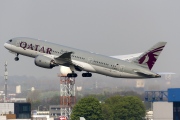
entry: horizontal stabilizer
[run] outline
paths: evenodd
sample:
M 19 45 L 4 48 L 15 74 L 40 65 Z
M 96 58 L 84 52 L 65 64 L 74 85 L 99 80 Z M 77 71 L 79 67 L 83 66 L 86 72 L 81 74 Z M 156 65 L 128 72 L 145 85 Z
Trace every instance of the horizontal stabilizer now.
M 132 54 L 124 55 L 112 56 L 110 57 L 116 58 L 121 60 L 130 61 L 131 61 L 136 58 L 140 56 L 142 53 L 135 53 L 137 54 Z
M 167 72 L 160 72 L 157 74 L 164 75 L 172 75 L 177 73 Z
M 154 75 L 148 74 L 138 71 L 134 71 L 135 73 L 146 78 L 157 78 L 162 77 L 158 74 Z

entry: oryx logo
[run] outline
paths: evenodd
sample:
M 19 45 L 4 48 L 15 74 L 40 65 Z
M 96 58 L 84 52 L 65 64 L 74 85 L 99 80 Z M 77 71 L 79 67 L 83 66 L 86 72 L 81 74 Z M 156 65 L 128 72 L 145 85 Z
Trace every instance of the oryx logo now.
M 147 64 L 150 70 L 151 70 L 153 66 L 157 59 L 156 55 L 157 56 L 159 56 L 159 53 L 156 52 L 161 52 L 163 50 L 164 46 L 160 46 L 162 47 L 156 48 L 150 51 L 144 55 L 139 59 L 139 64 Z

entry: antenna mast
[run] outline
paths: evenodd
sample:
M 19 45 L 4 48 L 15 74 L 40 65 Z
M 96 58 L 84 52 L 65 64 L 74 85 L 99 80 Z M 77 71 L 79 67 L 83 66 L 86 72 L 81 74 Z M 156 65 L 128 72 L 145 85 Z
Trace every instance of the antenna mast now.
M 8 64 L 6 60 L 5 65 L 5 71 L 4 75 L 5 85 L 5 93 L 4 102 L 8 101 L 7 100 L 7 85 L 8 75 L 7 66 Z

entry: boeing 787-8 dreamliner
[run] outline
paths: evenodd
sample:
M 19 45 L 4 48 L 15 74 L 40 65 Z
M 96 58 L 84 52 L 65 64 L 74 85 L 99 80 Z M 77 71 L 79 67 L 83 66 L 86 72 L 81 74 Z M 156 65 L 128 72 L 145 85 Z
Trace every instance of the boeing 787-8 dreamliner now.
M 72 48 L 52 43 L 45 41 L 29 38 L 21 37 L 17 37 L 19 38 L 14 38 L 8 41 L 3 46 L 11 52 L 16 54 L 15 60 L 18 61 L 19 59 L 18 55 L 24 55 L 26 56 L 35 58 L 34 61 L 37 66 L 50 69 L 59 65 L 69 67 L 71 71 L 72 72 L 66 75 L 69 77 L 77 77 L 76 71 L 86 71 L 81 75 L 84 77 L 90 77 L 93 75 L 90 73 L 96 73 L 108 76 L 119 78 L 156 78 L 161 77 L 160 75 L 156 73 L 151 71 L 151 70 L 159 56 L 166 44 L 166 42 L 160 42 L 156 44 L 148 50 L 146 52 L 138 54 L 126 55 L 117 57 L 107 56 L 82 50 Z

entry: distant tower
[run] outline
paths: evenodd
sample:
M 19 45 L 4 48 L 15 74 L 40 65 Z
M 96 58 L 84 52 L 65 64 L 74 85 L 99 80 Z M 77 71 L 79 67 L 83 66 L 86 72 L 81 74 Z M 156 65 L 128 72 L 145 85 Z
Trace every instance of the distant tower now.
M 35 91 L 35 88 L 33 87 L 31 87 L 31 92 Z
M 145 85 L 144 80 L 137 80 L 136 83 L 136 88 L 144 88 Z
M 166 84 L 169 85 L 171 84 L 172 74 L 167 74 L 165 75 L 165 79 L 166 81 L 167 79 Z
M 19 86 L 16 86 L 16 92 L 17 94 L 21 93 L 21 85 L 17 85 Z
M 7 66 L 8 64 L 6 60 L 5 65 L 5 71 L 4 75 L 5 83 L 5 95 L 4 102 L 6 102 L 7 98 L 7 85 L 8 75 Z

